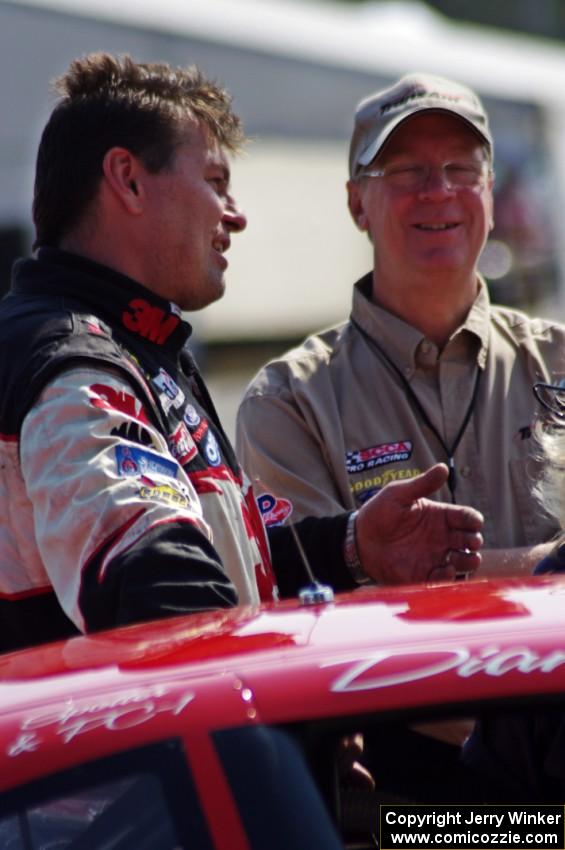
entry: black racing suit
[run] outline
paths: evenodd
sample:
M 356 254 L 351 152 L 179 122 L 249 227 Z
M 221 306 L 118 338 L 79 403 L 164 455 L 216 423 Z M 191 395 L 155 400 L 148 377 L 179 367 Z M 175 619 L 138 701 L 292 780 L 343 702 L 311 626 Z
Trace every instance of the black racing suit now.
M 16 263 L 11 291 L 0 303 L 0 553 L 0 651 L 130 622 L 277 598 L 266 533 L 251 488 L 237 462 L 186 344 L 191 329 L 174 306 L 125 276 L 83 258 L 53 249 L 41 249 L 37 258 Z M 307 519 L 295 526 L 318 576 L 340 590 L 354 586 L 341 557 L 346 515 L 325 519 Z M 289 596 L 308 581 L 289 527 L 283 525 L 268 532 L 280 594 Z

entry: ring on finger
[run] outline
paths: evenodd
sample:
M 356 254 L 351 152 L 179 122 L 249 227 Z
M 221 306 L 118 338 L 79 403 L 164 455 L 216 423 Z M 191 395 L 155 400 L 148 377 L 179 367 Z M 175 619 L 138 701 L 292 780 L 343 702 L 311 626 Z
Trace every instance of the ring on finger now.
M 468 581 L 472 574 L 472 571 L 467 570 L 463 569 L 457 569 L 455 575 L 455 581 Z M 449 548 L 444 562 L 446 566 L 452 565 L 452 557 L 454 550 Z M 462 550 L 456 550 L 462 554 L 470 554 L 470 549 L 464 549 Z

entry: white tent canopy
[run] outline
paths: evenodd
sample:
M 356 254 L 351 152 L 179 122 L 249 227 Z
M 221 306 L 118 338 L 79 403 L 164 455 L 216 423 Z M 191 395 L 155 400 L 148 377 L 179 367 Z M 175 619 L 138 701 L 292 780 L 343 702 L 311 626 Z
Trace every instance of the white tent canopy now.
M 565 199 L 565 51 L 559 45 L 452 22 L 418 2 L 329 3 L 301 0 L 27 0 L 0 0 L 0 105 L 4 119 L 0 132 L 0 219 L 29 218 L 34 156 L 39 132 L 52 103 L 48 95 L 48 79 L 63 71 L 72 57 L 94 50 L 128 53 L 141 60 L 163 60 L 178 64 L 195 61 L 228 86 L 254 140 L 248 152 L 234 167 L 234 193 L 250 217 L 248 231 L 232 241 L 227 296 L 197 319 L 198 328 L 207 339 L 295 336 L 347 315 L 352 281 L 370 267 L 369 245 L 350 222 L 345 201 L 347 143 L 355 101 L 375 88 L 405 72 L 419 70 L 451 76 L 478 89 L 482 95 L 541 107 L 553 179 Z M 564 252 L 559 264 L 565 268 L 565 240 L 560 239 L 557 250 Z
M 409 0 L 386 0 L 356 4 L 299 0 L 166 0 L 81 0 L 8 0 L 16 5 L 40 7 L 113 22 L 194 37 L 230 45 L 392 76 L 414 69 L 455 76 L 490 95 L 520 99 L 565 102 L 565 50 L 559 44 L 451 21 L 422 3 Z

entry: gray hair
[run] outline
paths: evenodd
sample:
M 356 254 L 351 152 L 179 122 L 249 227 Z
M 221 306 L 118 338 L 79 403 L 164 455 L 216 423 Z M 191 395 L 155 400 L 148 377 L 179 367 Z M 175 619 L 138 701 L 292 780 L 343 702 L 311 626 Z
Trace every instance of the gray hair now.
M 540 450 L 541 457 L 544 462 L 544 470 L 534 489 L 535 495 L 547 513 L 556 519 L 561 529 L 565 532 L 565 425 L 554 420 L 549 423 L 540 421 L 536 423 L 534 431 L 535 437 Z

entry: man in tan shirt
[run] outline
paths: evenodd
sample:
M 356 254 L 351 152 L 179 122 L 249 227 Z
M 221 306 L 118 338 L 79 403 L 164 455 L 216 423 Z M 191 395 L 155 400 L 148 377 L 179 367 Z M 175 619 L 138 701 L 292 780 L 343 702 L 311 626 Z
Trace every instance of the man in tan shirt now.
M 440 460 L 448 464 L 451 476 L 436 497 L 474 506 L 485 515 L 482 575 L 528 573 L 552 545 L 547 542 L 558 529 L 537 504 L 531 490 L 538 471 L 531 427 L 537 411 L 531 385 L 565 373 L 565 326 L 492 305 L 476 265 L 493 223 L 493 143 L 485 111 L 474 92 L 450 80 L 414 73 L 361 102 L 356 112 L 350 151 L 349 209 L 358 229 L 367 233 L 374 247 L 373 271 L 355 284 L 350 320 L 317 335 L 259 372 L 247 391 L 238 416 L 238 453 L 244 467 L 263 489 L 267 520 L 327 515 L 355 509 L 390 482 L 411 478 Z M 357 536 L 361 564 L 366 556 Z

